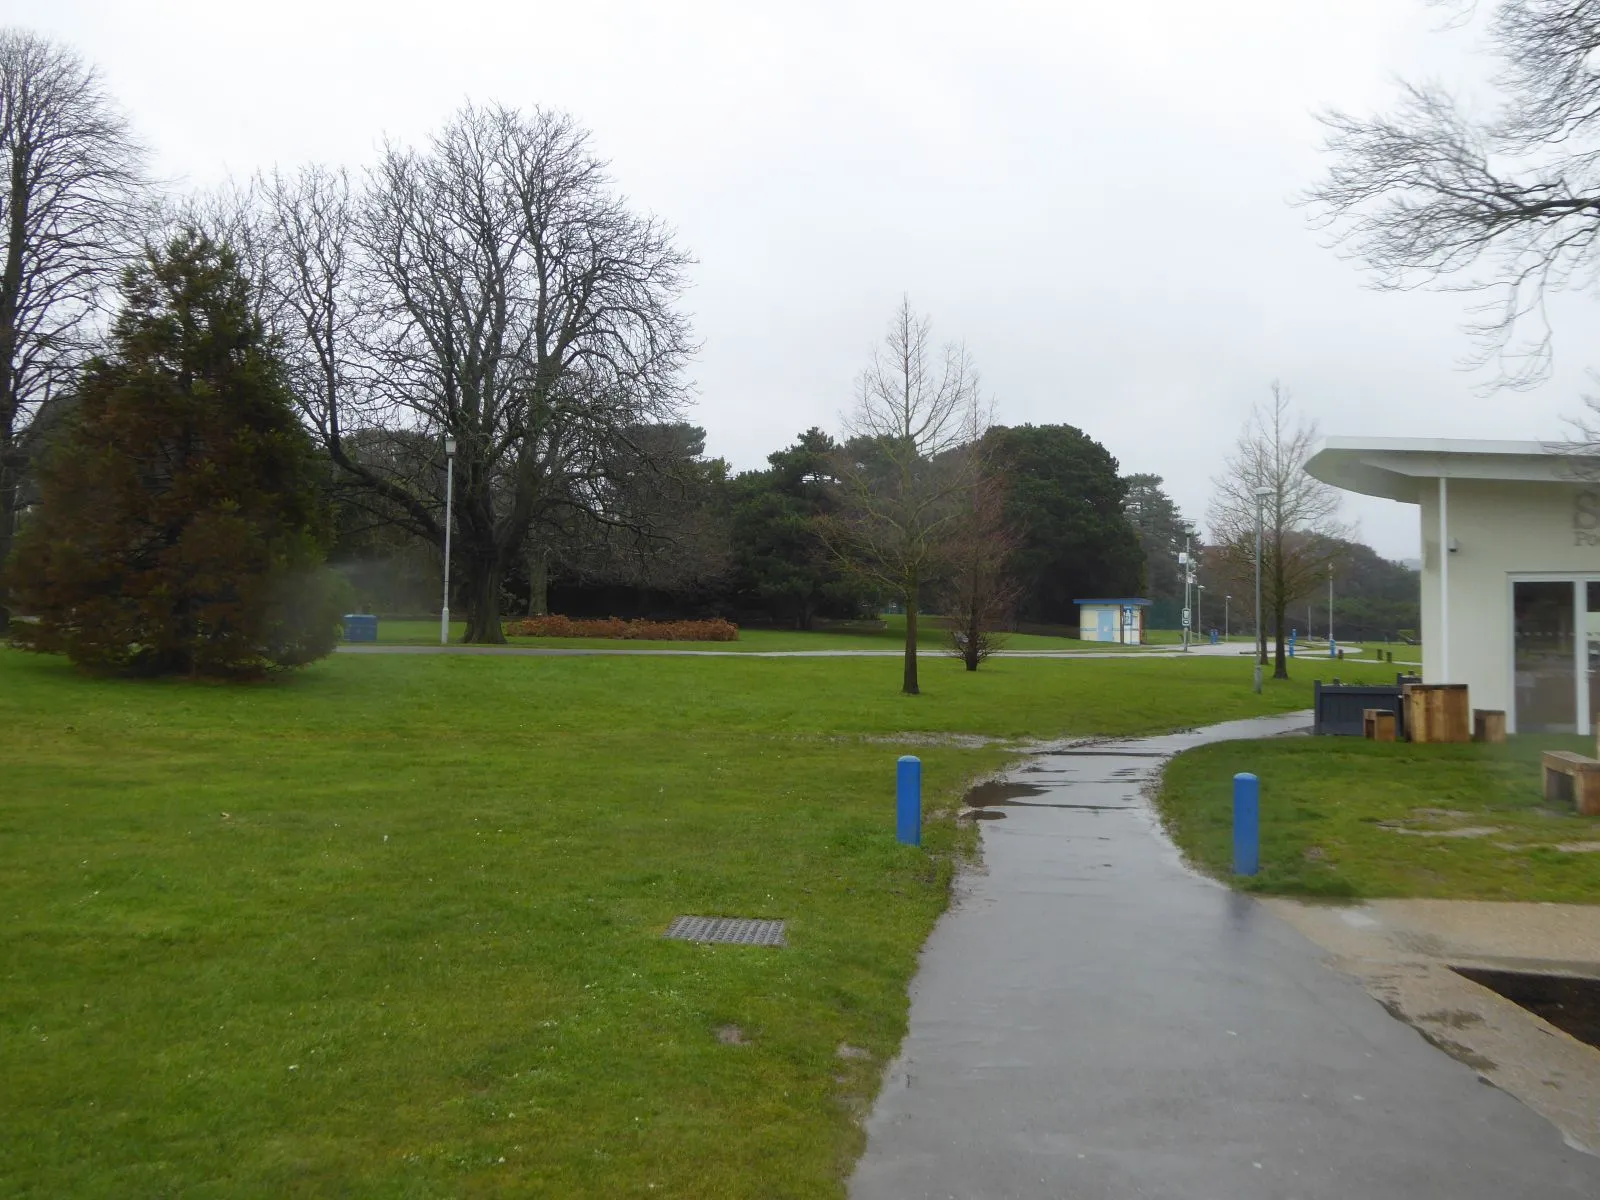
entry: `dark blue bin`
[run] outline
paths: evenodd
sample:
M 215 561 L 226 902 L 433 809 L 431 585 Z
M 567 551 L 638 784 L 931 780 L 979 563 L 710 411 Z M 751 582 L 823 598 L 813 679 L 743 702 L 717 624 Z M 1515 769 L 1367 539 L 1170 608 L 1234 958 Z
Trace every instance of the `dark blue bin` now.
M 343 617 L 344 637 L 347 642 L 377 642 L 378 620 L 377 615 L 359 614 L 347 614 Z

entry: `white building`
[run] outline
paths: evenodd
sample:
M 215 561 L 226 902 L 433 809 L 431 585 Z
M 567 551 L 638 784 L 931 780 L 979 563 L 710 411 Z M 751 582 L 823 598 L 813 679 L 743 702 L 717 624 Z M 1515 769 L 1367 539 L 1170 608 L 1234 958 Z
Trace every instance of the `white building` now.
M 1567 455 L 1540 443 L 1430 439 L 1326 439 L 1306 465 L 1312 476 L 1346 490 L 1418 505 L 1423 549 L 1421 588 L 1424 682 L 1467 683 L 1472 707 L 1505 710 L 1509 730 L 1526 733 L 1587 731 L 1600 716 L 1600 594 L 1600 461 Z
M 1108 599 L 1081 599 L 1073 601 L 1080 607 L 1080 640 L 1138 645 L 1144 642 L 1144 610 L 1152 602 L 1142 598 L 1112 598 Z

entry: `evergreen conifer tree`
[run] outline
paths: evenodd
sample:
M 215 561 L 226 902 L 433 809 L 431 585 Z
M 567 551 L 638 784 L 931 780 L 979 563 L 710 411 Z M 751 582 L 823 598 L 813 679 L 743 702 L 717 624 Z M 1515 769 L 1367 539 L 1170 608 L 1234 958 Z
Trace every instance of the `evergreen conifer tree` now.
M 184 232 L 128 270 L 109 352 L 89 363 L 79 384 L 74 413 L 41 472 L 41 503 L 28 515 L 8 572 L 19 610 L 36 618 L 16 630 L 19 643 L 39 651 L 64 653 L 81 666 L 148 674 L 248 676 L 307 663 L 330 652 L 337 637 L 339 588 L 321 565 L 329 526 L 312 443 L 299 423 L 281 365 L 251 305 L 249 287 L 231 250 L 196 232 Z

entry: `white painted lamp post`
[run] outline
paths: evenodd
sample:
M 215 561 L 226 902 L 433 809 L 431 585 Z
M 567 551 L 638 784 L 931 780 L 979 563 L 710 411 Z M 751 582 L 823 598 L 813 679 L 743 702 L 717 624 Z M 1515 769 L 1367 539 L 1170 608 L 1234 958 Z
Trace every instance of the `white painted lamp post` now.
M 1254 676 L 1254 691 L 1259 694 L 1262 690 L 1262 667 L 1265 657 L 1265 634 L 1262 619 L 1262 505 L 1265 498 L 1271 494 L 1271 487 L 1260 486 L 1255 489 L 1256 509 L 1255 584 L 1255 614 L 1257 649 Z
M 1196 602 L 1195 627 L 1201 636 L 1204 636 L 1203 609 L 1203 594 L 1206 589 L 1204 585 L 1196 584 Z
M 446 517 L 444 533 L 443 586 L 440 633 L 440 645 L 448 644 L 449 624 L 449 600 L 453 498 L 453 462 L 456 449 L 456 438 L 448 433 L 444 439 L 444 447 L 447 459 Z
M 1231 595 L 1225 595 L 1225 619 L 1223 637 L 1224 643 L 1229 642 Z
M 1329 626 L 1329 635 L 1330 651 L 1335 645 L 1334 614 L 1334 571 L 1331 563 L 1329 569 L 1329 612 L 1328 616 Z
M 1182 630 L 1183 652 L 1189 652 L 1192 626 L 1191 613 L 1191 586 L 1194 581 L 1194 569 L 1191 551 L 1192 535 L 1186 535 L 1185 548 L 1178 556 L 1179 563 L 1183 572 L 1184 592 L 1182 619 Z

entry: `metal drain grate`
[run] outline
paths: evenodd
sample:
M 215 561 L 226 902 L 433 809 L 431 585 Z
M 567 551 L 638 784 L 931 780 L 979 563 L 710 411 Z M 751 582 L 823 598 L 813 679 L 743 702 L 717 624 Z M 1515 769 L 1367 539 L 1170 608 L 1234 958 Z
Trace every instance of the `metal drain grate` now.
M 664 936 L 672 938 L 697 942 L 771 946 L 785 946 L 785 922 L 781 920 L 679 916 L 670 924 Z

